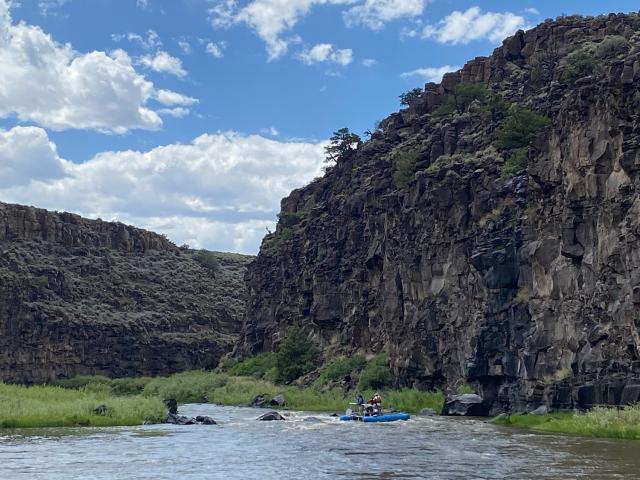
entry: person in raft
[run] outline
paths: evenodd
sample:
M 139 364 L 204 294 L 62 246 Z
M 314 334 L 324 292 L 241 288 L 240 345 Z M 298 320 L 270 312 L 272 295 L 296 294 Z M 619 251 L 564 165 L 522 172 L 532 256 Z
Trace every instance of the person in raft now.
M 362 395 L 360 394 L 359 393 L 356 397 L 356 402 L 359 406 L 364 404 L 364 399 Z
M 382 413 L 382 398 L 380 394 L 376 392 L 372 398 L 369 403 L 373 405 L 374 413 L 378 414 Z

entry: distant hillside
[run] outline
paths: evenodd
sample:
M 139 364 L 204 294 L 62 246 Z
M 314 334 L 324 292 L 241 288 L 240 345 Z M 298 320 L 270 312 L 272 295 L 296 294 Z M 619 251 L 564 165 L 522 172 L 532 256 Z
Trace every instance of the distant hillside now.
M 152 375 L 216 365 L 221 355 L 232 349 L 237 339 L 244 307 L 245 290 L 243 276 L 250 256 L 180 249 L 161 235 L 117 223 L 89 220 L 67 213 L 56 213 L 29 207 L 0 203 L 0 379 L 5 381 L 37 382 L 80 374 L 103 374 L 115 376 Z

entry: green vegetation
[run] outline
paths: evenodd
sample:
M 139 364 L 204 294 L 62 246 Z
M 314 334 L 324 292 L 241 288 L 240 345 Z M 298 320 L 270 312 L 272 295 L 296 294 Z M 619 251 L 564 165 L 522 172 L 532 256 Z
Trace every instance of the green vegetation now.
M 361 373 L 358 386 L 359 390 L 366 390 L 368 389 L 379 390 L 383 389 L 391 384 L 392 378 L 391 372 L 386 365 L 386 356 L 383 354 L 377 354 L 372 360 L 368 362 L 366 366 Z
M 525 108 L 514 104 L 510 109 L 505 120 L 497 134 L 496 144 L 499 148 L 508 149 L 527 147 L 535 138 L 537 134 L 547 123 L 547 118 Z
M 396 156 L 395 161 L 394 183 L 398 189 L 407 185 L 415 176 L 418 153 L 415 150 L 410 152 L 402 152 Z
M 457 85 L 451 94 L 447 95 L 443 104 L 434 111 L 434 115 L 439 116 L 446 116 L 455 113 L 461 114 L 466 112 L 470 105 L 476 100 L 483 102 L 487 94 L 486 88 L 482 85 L 476 84 L 462 84 Z
M 97 376 L 79 376 L 69 379 L 63 379 L 52 382 L 51 386 L 57 386 L 65 388 L 72 388 L 79 389 L 84 387 L 93 388 L 100 385 L 100 390 L 109 394 L 117 396 L 141 394 L 147 383 L 152 379 L 149 377 L 129 377 L 114 379 L 109 378 L 105 376 L 95 375 Z
M 264 352 L 252 357 L 248 358 L 234 365 L 228 369 L 228 374 L 235 376 L 250 376 L 259 379 L 265 377 L 270 380 L 274 380 L 277 375 L 276 364 L 276 354 L 272 352 Z
M 501 176 L 506 177 L 512 176 L 521 171 L 527 168 L 527 154 L 528 156 L 527 148 L 520 148 L 513 151 L 509 156 L 506 162 L 502 166 L 500 170 Z
M 315 361 L 319 353 L 318 349 L 314 342 L 310 340 L 298 325 L 293 325 L 288 330 L 276 354 L 276 359 L 275 364 L 277 381 L 288 383 L 314 370 L 315 368 Z
M 219 261 L 215 253 L 210 251 L 204 250 L 200 250 L 195 254 L 194 258 L 200 265 L 214 274 L 219 271 L 220 267 Z
M 349 376 L 353 378 L 358 378 L 361 371 L 366 367 L 367 363 L 365 357 L 362 355 L 355 355 L 351 357 L 340 357 L 333 360 L 324 367 L 314 385 L 320 387 L 329 384 L 342 381 L 345 377 Z
M 326 157 L 324 161 L 328 163 L 335 162 L 348 158 L 357 148 L 361 141 L 360 137 L 356 134 L 350 132 L 348 128 L 341 128 L 330 137 L 330 144 L 325 149 Z
M 108 388 L 95 388 L 68 389 L 52 386 L 39 386 L 29 387 L 4 384 L 0 383 L 0 402 L 3 407 L 0 413 L 0 428 L 62 427 L 67 426 L 98 426 L 137 425 L 147 422 L 159 423 L 163 421 L 166 414 L 165 404 L 158 398 L 148 398 L 139 396 L 117 397 L 111 395 Z
M 399 97 L 401 105 L 407 106 L 411 106 L 417 103 L 421 98 L 423 93 L 423 89 L 419 88 L 415 88 L 401 94 Z
M 599 407 L 582 414 L 558 413 L 542 415 L 521 414 L 494 418 L 493 423 L 500 425 L 507 425 L 531 429 L 537 431 L 559 433 L 567 433 L 587 436 L 629 439 L 640 439 L 640 403 L 620 409 Z

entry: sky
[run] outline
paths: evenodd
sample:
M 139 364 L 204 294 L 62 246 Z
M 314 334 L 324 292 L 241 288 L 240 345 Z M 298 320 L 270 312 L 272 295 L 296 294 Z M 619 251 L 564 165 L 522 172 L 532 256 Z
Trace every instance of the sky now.
M 359 135 L 399 108 L 398 94 L 455 70 L 474 57 L 491 54 L 504 37 L 558 15 L 638 11 L 637 0 L 585 1 L 337 0 L 0 0 L 0 200 L 128 223 L 167 235 L 175 244 L 215 250 L 255 254 L 266 231 L 275 227 L 281 198 L 323 173 L 324 147 L 332 132 L 346 126 Z

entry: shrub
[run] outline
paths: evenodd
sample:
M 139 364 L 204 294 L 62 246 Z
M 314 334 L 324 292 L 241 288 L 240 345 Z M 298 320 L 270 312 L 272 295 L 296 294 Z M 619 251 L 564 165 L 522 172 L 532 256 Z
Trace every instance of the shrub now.
M 317 347 L 314 342 L 309 339 L 298 325 L 294 325 L 289 328 L 282 343 L 277 351 L 275 367 L 277 372 L 277 381 L 288 383 L 310 372 L 315 369 L 315 361 L 319 352 Z
M 361 390 L 365 390 L 369 389 L 378 390 L 382 389 L 391 384 L 392 378 L 391 372 L 386 365 L 386 356 L 383 354 L 379 354 L 370 361 L 362 372 L 360 376 L 358 387 Z
M 539 130 L 543 128 L 547 123 L 547 118 L 525 108 L 513 105 L 510 110 L 497 135 L 496 144 L 499 148 L 509 149 L 526 147 L 533 141 Z
M 599 57 L 604 58 L 614 56 L 620 53 L 626 52 L 629 48 L 629 41 L 625 37 L 618 35 L 611 35 L 605 37 L 602 41 L 597 47 L 597 53 Z
M 322 386 L 330 382 L 339 382 L 348 376 L 355 377 L 366 367 L 367 363 L 363 355 L 355 355 L 352 357 L 340 357 L 328 363 L 321 372 L 319 377 L 316 382 L 316 385 Z
M 586 45 L 569 54 L 566 58 L 566 66 L 562 76 L 563 80 L 573 83 L 577 80 L 586 76 L 593 74 L 600 65 L 600 61 L 596 57 L 593 45 Z
M 402 93 L 399 97 L 401 105 L 411 106 L 417 103 L 421 98 L 424 91 L 420 88 L 415 88 L 413 89 Z
M 218 272 L 220 267 L 219 261 L 216 254 L 214 252 L 208 251 L 203 249 L 198 251 L 195 255 L 195 260 L 203 267 L 213 273 Z
M 501 176 L 506 177 L 514 175 L 522 170 L 526 169 L 527 165 L 527 154 L 528 156 L 527 148 L 520 148 L 511 153 L 507 160 L 503 165 L 500 170 Z
M 401 188 L 414 178 L 416 170 L 417 152 L 413 151 L 414 152 L 404 152 L 397 155 L 395 162 L 394 183 L 397 188 Z
M 252 357 L 237 363 L 228 370 L 228 374 L 236 376 L 251 376 L 255 378 L 262 378 L 271 370 L 276 366 L 276 354 L 272 352 L 264 352 Z
M 475 84 L 459 84 L 454 88 L 453 92 L 446 96 L 444 103 L 433 112 L 437 116 L 444 116 L 456 113 L 461 114 L 467 111 L 472 102 L 476 100 L 483 101 L 487 93 L 485 88 L 483 85 Z
M 326 159 L 325 157 L 325 162 L 336 162 L 346 158 L 352 154 L 357 148 L 361 141 L 360 137 L 356 134 L 350 132 L 348 128 L 341 128 L 330 137 L 330 144 L 325 149 Z

